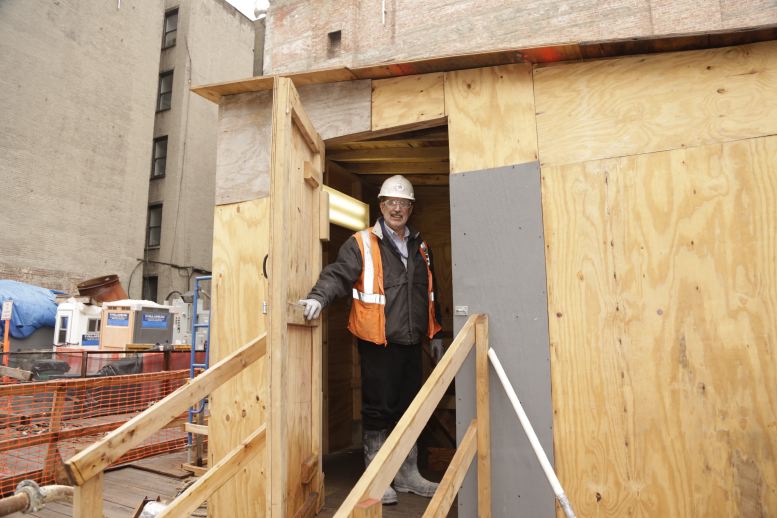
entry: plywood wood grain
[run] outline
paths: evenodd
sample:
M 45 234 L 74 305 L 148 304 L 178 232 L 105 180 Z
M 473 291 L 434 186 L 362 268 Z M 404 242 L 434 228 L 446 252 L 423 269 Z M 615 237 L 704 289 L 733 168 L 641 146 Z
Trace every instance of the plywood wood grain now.
M 431 120 L 439 119 L 445 115 L 444 73 L 433 73 L 429 74 L 415 75 L 372 81 L 372 129 L 377 130 Z
M 262 302 L 268 300 L 268 285 L 262 271 L 262 262 L 269 249 L 269 205 L 267 197 L 242 203 L 216 206 L 214 222 L 213 266 L 213 314 L 211 320 L 211 362 L 215 363 L 235 350 L 242 344 L 266 330 L 267 326 L 266 317 L 262 312 Z M 268 404 L 267 361 L 265 357 L 248 366 L 246 370 L 214 392 L 210 400 L 209 439 L 209 465 L 213 466 L 265 422 Z M 209 498 L 209 508 L 213 517 L 252 516 L 260 514 L 265 510 L 265 453 L 260 453 L 251 463 Z
M 531 64 L 518 64 L 445 73 L 445 101 L 448 120 L 451 173 L 479 170 L 535 161 L 537 157 L 537 145 Z
M 216 204 L 220 205 L 250 200 L 263 197 L 268 195 L 270 182 L 269 169 L 272 92 L 256 92 L 225 97 L 220 104 L 217 149 L 216 190 Z
M 273 113 L 273 141 L 271 163 L 272 187 L 271 191 L 270 298 L 271 315 L 270 386 L 271 411 L 268 432 L 268 443 L 270 447 L 270 504 L 267 515 L 273 517 L 292 516 L 306 504 L 314 488 L 322 487 L 321 462 L 321 432 L 322 412 L 321 377 L 321 325 L 307 326 L 289 325 L 286 311 L 273 311 L 272 308 L 285 308 L 305 297 L 318 276 L 321 265 L 321 251 L 319 218 L 321 186 L 305 182 L 305 168 L 313 168 L 314 177 L 322 177 L 324 161 L 324 146 L 302 106 L 297 92 L 289 79 L 276 79 Z M 317 470 L 309 484 L 303 484 L 303 465 L 313 456 L 318 456 Z
M 579 516 L 765 516 L 777 512 L 777 397 L 777 359 L 775 355 L 777 296 L 777 137 L 768 137 L 542 169 L 547 263 L 556 469 Z
M 743 46 L 568 64 L 536 69 L 534 74 L 538 137 L 541 163 L 555 165 L 659 151 L 775 134 L 777 129 L 777 42 L 765 42 Z
M 299 88 L 299 96 L 311 120 L 322 139 L 367 132 L 371 130 L 371 80 L 361 80 L 303 86 Z

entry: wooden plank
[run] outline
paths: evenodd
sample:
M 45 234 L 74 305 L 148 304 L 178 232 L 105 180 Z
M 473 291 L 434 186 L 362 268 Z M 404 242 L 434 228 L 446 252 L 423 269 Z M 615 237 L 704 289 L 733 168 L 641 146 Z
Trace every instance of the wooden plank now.
M 777 440 L 772 423 L 777 422 L 777 409 L 771 395 L 777 391 L 777 361 L 773 354 L 777 323 L 773 317 L 777 291 L 777 273 L 774 261 L 777 251 L 777 185 L 774 172 L 777 137 L 769 137 L 569 165 L 543 167 L 543 201 L 546 244 L 554 418 L 554 446 L 557 472 L 579 516 L 627 516 L 634 513 L 655 516 L 748 516 L 777 508 L 777 476 L 772 459 L 777 455 Z
M 208 471 L 208 467 L 204 466 L 196 466 L 190 463 L 185 463 L 181 465 L 182 469 L 189 472 L 195 476 L 200 477 L 204 475 Z
M 317 277 L 321 264 L 321 246 L 319 238 L 320 204 L 319 188 L 313 188 L 304 182 L 302 171 L 304 162 L 308 161 L 321 173 L 324 163 L 324 146 L 310 120 L 305 114 L 297 93 L 290 81 L 282 78 L 276 80 L 273 121 L 271 218 L 271 274 L 270 307 L 287 308 L 305 296 Z M 320 464 L 311 484 L 303 485 L 300 480 L 303 461 L 311 455 L 321 455 L 321 326 L 295 325 L 300 312 L 275 312 L 271 319 L 270 417 L 268 426 L 270 499 L 267 515 L 272 517 L 292 515 L 302 508 L 315 488 L 321 487 Z
M 362 175 L 384 175 L 387 177 L 394 174 L 413 175 L 448 175 L 450 166 L 448 160 L 440 160 L 432 162 L 406 162 L 402 161 L 382 162 L 351 162 L 342 164 L 345 169 L 352 173 Z
M 477 424 L 477 420 L 473 420 L 464 435 L 458 447 L 454 456 L 424 514 L 424 518 L 430 518 L 447 516 L 453 502 L 472 462 L 477 450 L 479 426 Z M 478 517 L 491 517 L 490 506 L 478 509 Z M 481 480 L 479 472 L 478 477 L 479 490 Z M 490 504 L 490 498 L 486 499 Z M 484 509 L 487 513 L 483 514 Z
M 180 414 L 193 405 L 242 369 L 244 365 L 251 363 L 263 355 L 265 350 L 265 336 L 260 336 L 241 347 L 237 352 L 214 365 L 208 370 L 187 384 L 181 387 L 104 437 L 69 459 L 66 464 L 69 475 L 76 484 L 80 485 L 117 460 L 125 453 L 159 430 L 168 426 L 169 423 L 179 418 Z M 180 423 L 174 425 L 179 428 Z
M 445 80 L 445 103 L 449 122 L 450 154 L 450 172 L 455 173 L 486 169 L 534 161 L 537 157 L 537 142 L 531 65 L 508 65 L 499 67 L 486 68 L 447 73 Z
M 391 482 L 445 392 L 472 348 L 475 337 L 475 324 L 482 316 L 473 314 L 464 325 L 433 372 L 429 377 L 378 453 L 335 514 L 335 518 L 344 518 L 350 516 L 354 508 L 359 502 L 369 498 L 380 500 L 385 490 Z
M 777 42 L 765 42 L 737 47 L 614 59 L 562 65 L 537 69 L 535 73 L 535 89 L 540 159 L 543 164 L 558 165 L 744 139 L 777 133 L 777 97 L 773 94 L 777 85 Z
M 202 425 L 188 422 L 184 424 L 184 428 L 186 432 L 194 434 L 203 435 L 207 436 L 209 434 L 207 425 Z
M 193 484 L 177 497 L 164 509 L 158 514 L 158 518 L 184 516 L 188 516 L 198 508 L 209 496 L 230 479 L 239 471 L 245 468 L 252 458 L 258 455 L 265 443 L 266 426 L 262 426 L 250 435 L 236 448 L 214 465 Z
M 211 361 L 217 361 L 233 352 L 236 345 L 256 334 L 267 332 L 267 315 L 262 312 L 263 302 L 268 301 L 268 281 L 263 272 L 263 261 L 269 252 L 269 197 L 246 202 L 216 207 L 214 221 L 211 333 Z M 267 356 L 252 364 L 210 396 L 208 464 L 214 465 L 238 445 L 251 433 L 265 423 L 269 396 Z M 207 504 L 216 516 L 246 517 L 261 515 L 265 510 L 266 455 L 260 454 L 251 461 L 247 469 L 240 472 L 211 496 Z
M 415 75 L 372 81 L 372 129 L 376 130 L 443 117 L 445 113 L 444 73 L 433 73 L 431 74 Z
M 488 356 L 489 344 L 489 318 L 482 318 L 477 322 L 475 331 L 476 347 L 476 398 L 477 432 L 477 468 L 478 478 L 477 485 L 478 495 L 477 499 L 478 509 L 478 516 L 490 516 L 492 511 L 491 488 L 491 437 L 490 414 L 489 379 L 489 360 Z
M 329 193 L 321 189 L 320 197 L 319 230 L 319 239 L 325 242 L 330 240 L 330 229 L 329 216 L 330 204 Z
M 286 321 L 288 325 L 293 325 L 311 327 L 319 326 L 321 322 L 320 316 L 313 320 L 307 320 L 304 316 L 304 307 L 300 304 L 296 302 L 287 302 L 287 310 Z
M 16 368 L 7 367 L 7 366 L 0 365 L 0 376 L 5 376 L 13 378 L 20 381 L 28 381 L 32 379 L 32 372 Z
M 248 342 L 231 355 L 212 366 L 206 371 L 104 437 L 68 460 L 66 464 L 69 474 L 76 485 L 82 485 L 117 460 L 125 453 L 136 446 L 175 419 L 188 408 L 194 405 L 226 381 L 242 370 L 244 366 L 252 363 L 264 355 L 266 348 L 265 334 Z
M 404 162 L 408 163 L 427 162 L 444 162 L 448 160 L 448 146 L 436 146 L 434 147 L 410 148 L 411 147 L 395 148 L 343 150 L 335 151 L 328 154 L 328 159 L 337 162 Z
M 103 474 L 101 471 L 82 484 L 74 487 L 73 502 L 73 516 L 81 518 L 103 518 Z
M 312 492 L 307 495 L 303 504 L 294 514 L 294 518 L 312 518 L 316 515 L 317 511 L 317 506 L 319 498 L 319 494 L 316 492 Z
M 366 499 L 356 505 L 351 516 L 353 518 L 382 518 L 382 502 L 378 499 Z

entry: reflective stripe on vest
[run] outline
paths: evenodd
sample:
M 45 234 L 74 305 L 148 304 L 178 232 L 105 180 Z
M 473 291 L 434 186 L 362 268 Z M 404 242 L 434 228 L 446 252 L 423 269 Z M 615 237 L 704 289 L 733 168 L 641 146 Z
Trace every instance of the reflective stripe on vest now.
M 386 344 L 387 340 L 385 334 L 385 294 L 383 290 L 383 272 L 378 239 L 370 228 L 356 233 L 354 237 L 358 243 L 363 262 L 362 274 L 353 287 L 353 296 L 354 300 L 349 317 L 348 330 L 359 338 L 375 343 Z M 426 263 L 428 276 L 428 316 L 429 320 L 427 333 L 430 339 L 441 329 L 434 310 L 434 294 L 432 282 L 431 263 L 426 243 L 422 242 L 420 246 L 420 251 Z

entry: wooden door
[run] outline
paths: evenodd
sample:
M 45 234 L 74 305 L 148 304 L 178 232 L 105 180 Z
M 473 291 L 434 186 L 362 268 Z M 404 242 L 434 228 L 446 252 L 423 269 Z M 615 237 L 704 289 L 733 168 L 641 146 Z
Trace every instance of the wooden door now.
M 328 204 L 321 188 L 324 162 L 324 144 L 302 108 L 298 94 L 290 79 L 277 77 L 274 82 L 271 158 L 269 283 L 270 287 L 269 315 L 270 409 L 269 413 L 267 478 L 270 482 L 268 504 L 268 517 L 311 516 L 323 501 L 323 479 L 321 475 L 322 386 L 321 327 L 317 320 L 311 324 L 305 322 L 298 300 L 304 298 L 316 280 L 321 268 L 321 240 L 328 236 Z

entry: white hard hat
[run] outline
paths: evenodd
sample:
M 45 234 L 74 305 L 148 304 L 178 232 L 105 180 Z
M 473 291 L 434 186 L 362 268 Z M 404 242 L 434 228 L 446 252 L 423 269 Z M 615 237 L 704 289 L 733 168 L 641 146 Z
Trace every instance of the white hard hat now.
M 380 198 L 385 197 L 404 198 L 415 202 L 413 186 L 406 178 L 400 175 L 394 175 L 383 182 L 378 197 Z

